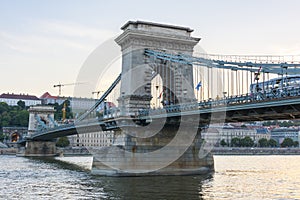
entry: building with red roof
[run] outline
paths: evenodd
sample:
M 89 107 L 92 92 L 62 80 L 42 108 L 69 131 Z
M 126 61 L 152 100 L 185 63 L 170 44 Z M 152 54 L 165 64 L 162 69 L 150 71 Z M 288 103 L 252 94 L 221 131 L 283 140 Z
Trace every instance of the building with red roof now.
M 42 100 L 42 104 L 45 105 L 50 104 L 54 104 L 56 103 L 61 104 L 68 98 L 63 97 L 53 96 L 48 92 L 46 92 L 39 98 Z

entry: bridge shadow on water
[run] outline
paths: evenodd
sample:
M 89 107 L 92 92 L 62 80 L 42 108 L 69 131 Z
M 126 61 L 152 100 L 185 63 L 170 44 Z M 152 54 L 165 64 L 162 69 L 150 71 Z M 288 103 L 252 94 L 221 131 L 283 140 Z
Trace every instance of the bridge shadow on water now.
M 46 158 L 29 157 L 28 159 L 33 162 L 47 164 L 51 169 L 71 171 L 74 176 L 78 178 L 75 184 L 79 191 L 78 193 L 82 193 L 89 197 L 88 199 L 128 199 L 132 200 L 149 199 L 170 199 L 174 200 L 179 199 L 204 199 L 208 188 L 203 191 L 203 185 L 210 185 L 213 181 L 213 173 L 206 175 L 170 176 L 148 176 L 126 177 L 112 177 L 96 175 L 92 175 L 89 170 L 81 166 L 56 159 L 52 157 Z M 79 200 L 84 197 L 78 196 Z
M 101 187 L 106 195 L 108 199 L 131 199 L 129 200 L 138 199 L 180 199 L 203 199 L 202 185 L 208 181 L 212 180 L 213 176 L 212 174 L 204 176 L 163 176 L 131 177 L 110 177 L 92 176 L 93 182 L 91 183 L 93 188 L 97 187 L 97 188 Z
M 46 164 L 48 164 L 55 168 L 60 169 L 70 170 L 74 171 L 83 172 L 89 172 L 89 170 L 82 166 L 80 166 L 76 164 L 68 162 L 62 161 L 63 160 L 58 160 L 54 157 L 26 157 L 29 159 L 34 162 Z

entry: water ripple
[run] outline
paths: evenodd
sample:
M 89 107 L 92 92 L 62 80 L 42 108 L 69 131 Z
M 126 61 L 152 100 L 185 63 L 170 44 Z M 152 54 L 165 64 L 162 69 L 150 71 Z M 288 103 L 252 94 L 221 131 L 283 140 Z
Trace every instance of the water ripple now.
M 83 200 L 98 199 L 128 199 L 132 200 L 137 199 L 212 199 L 220 200 L 244 199 L 300 199 L 300 172 L 299 168 L 300 162 L 300 156 L 215 156 L 216 171 L 213 175 L 207 176 L 164 176 L 142 177 L 104 177 L 91 175 L 87 169 L 73 164 L 51 159 L 33 159 L 10 156 L 0 156 L 0 199 L 52 199 L 73 199 Z M 78 163 L 86 162 L 84 159 L 76 158 L 72 158 Z M 68 158 L 68 162 L 72 162 L 71 158 Z

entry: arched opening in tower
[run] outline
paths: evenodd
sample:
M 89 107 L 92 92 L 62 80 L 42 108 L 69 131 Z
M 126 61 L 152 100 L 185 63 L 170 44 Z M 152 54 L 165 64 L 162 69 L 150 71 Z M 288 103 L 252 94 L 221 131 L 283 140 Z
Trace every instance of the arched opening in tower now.
M 11 137 L 11 142 L 17 142 L 18 141 L 20 137 L 19 133 L 16 132 L 12 134 Z
M 151 84 L 151 94 L 152 98 L 150 104 L 151 102 L 151 108 L 161 108 L 163 104 L 162 105 L 163 97 L 163 84 L 161 76 L 158 74 L 152 79 Z

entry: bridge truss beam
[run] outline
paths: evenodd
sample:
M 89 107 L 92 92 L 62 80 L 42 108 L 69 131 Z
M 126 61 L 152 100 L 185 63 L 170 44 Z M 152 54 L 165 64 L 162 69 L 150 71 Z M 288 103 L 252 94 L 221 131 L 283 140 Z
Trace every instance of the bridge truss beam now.
M 210 68 L 229 69 L 236 71 L 242 71 L 257 72 L 261 67 L 261 72 L 279 74 L 285 73 L 290 74 L 300 74 L 300 63 L 296 64 L 295 65 L 294 61 L 286 62 L 283 61 L 278 63 L 258 62 L 245 61 L 247 56 L 240 55 L 240 61 L 232 61 L 222 60 L 210 59 L 210 54 L 203 55 L 203 57 L 199 57 L 191 56 L 183 54 L 173 54 L 165 52 L 160 51 L 156 51 L 148 49 L 145 49 L 145 55 L 150 57 L 154 57 L 158 59 L 165 60 L 178 63 L 203 66 Z M 223 55 L 218 55 L 221 57 Z M 231 56 L 226 56 L 229 57 Z

